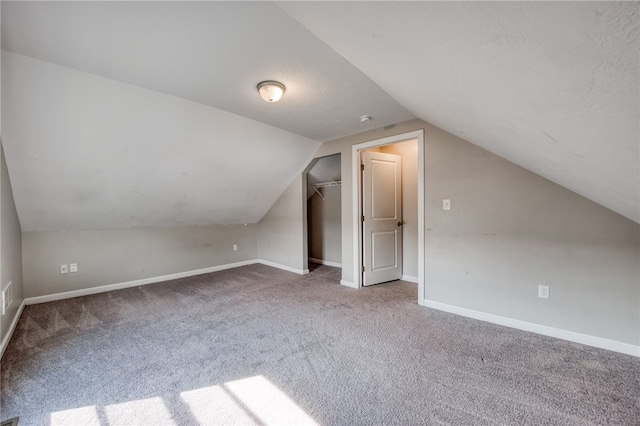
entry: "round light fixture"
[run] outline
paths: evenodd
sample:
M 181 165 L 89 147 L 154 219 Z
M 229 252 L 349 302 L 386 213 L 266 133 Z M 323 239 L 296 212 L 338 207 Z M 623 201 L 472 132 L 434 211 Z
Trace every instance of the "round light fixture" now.
M 362 123 L 367 123 L 372 120 L 372 117 L 369 115 L 364 115 L 360 117 L 361 124 Z
M 263 99 L 268 102 L 276 102 L 280 100 L 285 90 L 285 86 L 283 84 L 276 81 L 265 81 L 258 83 L 257 88 L 262 98 Z

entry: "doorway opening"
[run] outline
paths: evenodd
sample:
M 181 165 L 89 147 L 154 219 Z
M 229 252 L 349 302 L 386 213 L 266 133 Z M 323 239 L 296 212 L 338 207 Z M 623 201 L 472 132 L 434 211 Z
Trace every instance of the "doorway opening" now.
M 362 166 L 365 153 L 370 152 L 398 155 L 402 158 L 401 191 L 401 205 L 404 211 L 395 223 L 396 235 L 401 232 L 400 238 L 396 240 L 390 228 L 378 237 L 383 246 L 396 243 L 401 250 L 401 255 L 394 258 L 383 252 L 380 263 L 384 269 L 394 261 L 398 263 L 401 272 L 400 279 L 418 283 L 420 301 L 423 297 L 424 292 L 424 139 L 423 131 L 416 131 L 355 145 L 352 148 L 353 193 L 354 283 L 357 288 L 375 282 L 375 280 L 366 281 L 367 262 L 373 270 L 376 266 L 373 257 L 376 253 L 371 251 L 371 245 L 365 241 L 365 231 L 363 217 L 364 210 L 362 201 L 365 197 L 366 175 L 362 173 Z M 388 164 L 378 163 L 384 168 L 391 168 Z M 369 194 L 369 202 L 373 195 Z M 381 183 L 386 179 L 380 178 Z M 386 216 L 391 217 L 390 213 Z
M 342 193 L 341 166 L 341 154 L 336 154 L 315 159 L 306 172 L 307 200 L 307 254 L 309 270 L 313 272 L 334 273 L 339 281 L 341 276 L 342 260 L 342 214 L 341 197 Z

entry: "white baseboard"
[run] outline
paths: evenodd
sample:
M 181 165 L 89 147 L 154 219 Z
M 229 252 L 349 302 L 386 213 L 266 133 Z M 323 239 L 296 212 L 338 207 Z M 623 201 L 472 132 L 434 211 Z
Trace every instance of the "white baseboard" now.
M 305 275 L 309 274 L 309 269 L 301 270 L 303 269 L 298 269 L 284 265 L 273 262 L 260 259 L 256 261 L 256 262 L 264 265 L 276 268 L 295 273 L 301 275 Z
M 355 284 L 355 283 L 343 280 L 340 280 L 340 284 L 344 286 L 356 289 L 360 288 Z
M 309 258 L 308 260 L 313 263 L 329 266 L 340 268 L 342 267 L 342 264 L 340 263 L 323 260 L 315 258 Z
M 239 267 L 257 263 L 256 259 L 200 269 L 161 276 L 153 277 L 125 282 L 95 287 L 76 290 L 29 298 L 25 299 L 27 305 L 42 303 L 101 293 L 116 290 L 177 279 Z
M 410 276 L 406 275 L 402 275 L 401 280 L 413 283 L 418 283 L 418 277 Z
M 636 346 L 622 342 L 607 339 L 537 324 L 486 313 L 428 300 L 424 299 L 419 303 L 423 306 L 459 315 L 504 326 L 531 332 L 578 343 L 625 354 L 640 357 L 640 346 Z
M 204 268 L 172 274 L 113 284 L 58 293 L 47 295 L 25 298 L 25 303 L 29 305 L 67 299 L 133 287 L 199 275 L 254 264 L 258 263 L 295 273 L 302 275 L 309 274 L 309 269 L 302 270 L 263 260 L 254 259 L 250 260 Z
M 26 303 L 24 299 L 21 304 L 14 317 L 10 327 L 7 332 L 0 345 L 0 360 L 3 355 L 14 332 L 23 311 Z
M 264 260 L 253 259 L 244 261 L 183 272 L 112 284 L 40 296 L 25 298 L 22 302 L 18 310 L 6 335 L 0 345 L 0 358 L 1 358 L 14 332 L 25 305 L 30 305 L 84 296 L 133 287 L 156 283 L 214 272 L 258 263 L 302 275 L 309 274 L 309 270 L 296 269 L 288 266 Z

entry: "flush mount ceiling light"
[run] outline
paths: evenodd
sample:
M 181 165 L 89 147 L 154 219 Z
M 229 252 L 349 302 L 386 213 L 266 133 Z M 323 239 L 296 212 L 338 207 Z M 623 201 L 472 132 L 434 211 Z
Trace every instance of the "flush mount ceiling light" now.
M 285 86 L 283 84 L 276 81 L 263 81 L 258 84 L 257 88 L 262 98 L 263 99 L 268 102 L 277 102 L 282 96 L 285 90 Z
M 362 123 L 367 123 L 372 120 L 372 117 L 369 115 L 364 115 L 360 117 L 361 124 Z

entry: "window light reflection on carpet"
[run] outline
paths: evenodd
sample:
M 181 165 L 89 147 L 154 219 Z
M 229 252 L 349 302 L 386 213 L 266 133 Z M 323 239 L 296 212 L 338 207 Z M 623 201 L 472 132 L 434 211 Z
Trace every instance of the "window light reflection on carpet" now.
M 219 385 L 181 392 L 178 400 L 186 406 L 192 417 L 201 425 L 216 424 L 274 425 L 278 424 L 317 425 L 315 421 L 307 414 L 280 389 L 263 376 L 262 375 L 231 381 Z M 50 416 L 50 426 L 57 426 L 76 424 L 81 424 L 89 426 L 144 424 L 173 425 L 183 424 L 185 419 L 174 418 L 171 411 L 167 406 L 168 402 L 159 396 L 103 406 L 88 406 L 54 412 Z

